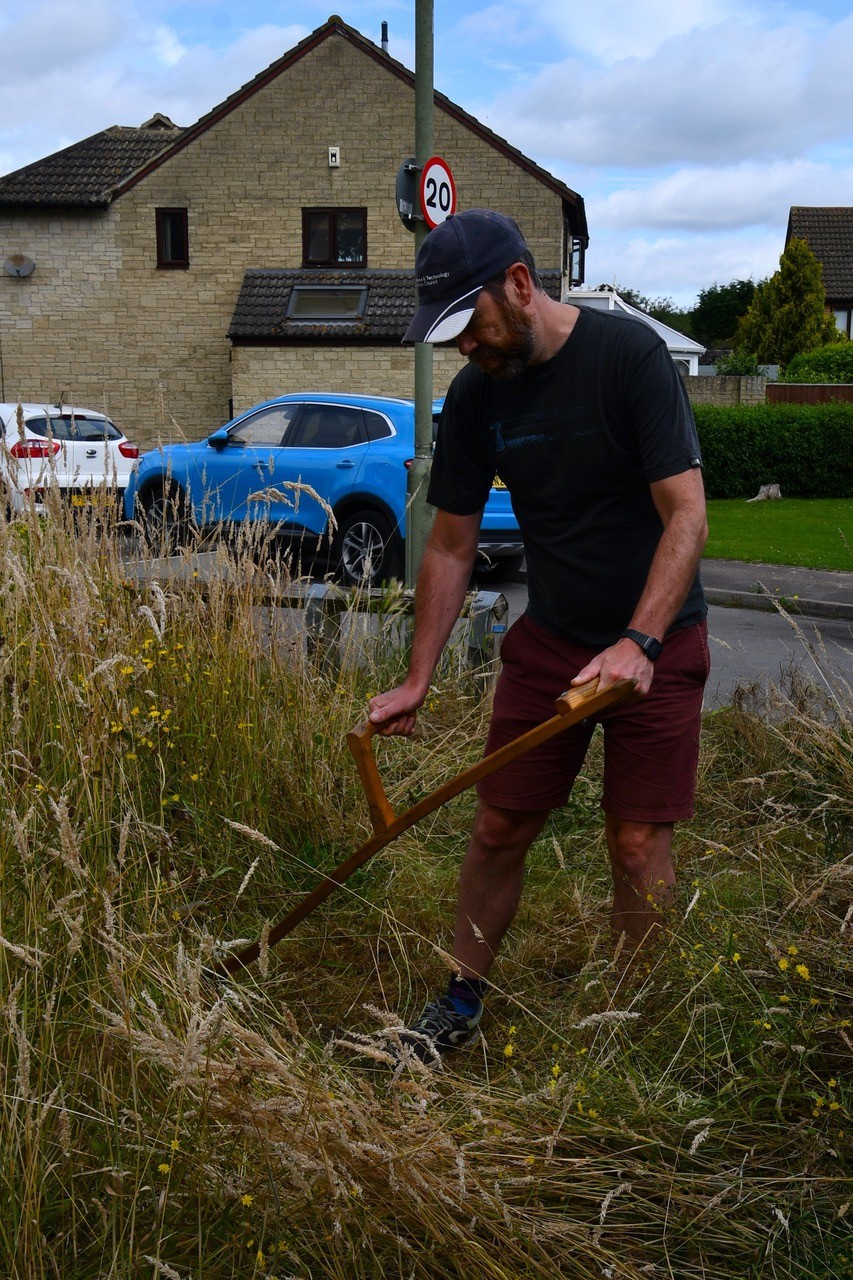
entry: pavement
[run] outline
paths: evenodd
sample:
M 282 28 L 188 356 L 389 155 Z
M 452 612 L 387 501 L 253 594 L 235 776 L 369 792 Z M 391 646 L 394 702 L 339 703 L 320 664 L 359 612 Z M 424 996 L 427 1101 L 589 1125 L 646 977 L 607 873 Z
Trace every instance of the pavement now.
M 807 617 L 853 620 L 853 572 L 825 571 L 790 566 L 711 559 L 703 559 L 699 568 L 709 604 L 745 609 L 774 610 L 779 605 L 789 613 Z

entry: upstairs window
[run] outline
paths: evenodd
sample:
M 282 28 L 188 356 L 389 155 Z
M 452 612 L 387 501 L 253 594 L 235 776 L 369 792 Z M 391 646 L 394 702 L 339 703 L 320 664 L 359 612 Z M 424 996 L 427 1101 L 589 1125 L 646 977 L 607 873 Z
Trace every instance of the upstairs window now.
M 367 260 L 366 230 L 367 214 L 366 208 L 327 208 L 304 208 L 302 215 L 303 239 L 303 267 L 365 267 Z
M 188 226 L 188 213 L 186 208 L 160 208 L 155 211 L 156 216 L 157 268 L 185 269 L 189 267 Z

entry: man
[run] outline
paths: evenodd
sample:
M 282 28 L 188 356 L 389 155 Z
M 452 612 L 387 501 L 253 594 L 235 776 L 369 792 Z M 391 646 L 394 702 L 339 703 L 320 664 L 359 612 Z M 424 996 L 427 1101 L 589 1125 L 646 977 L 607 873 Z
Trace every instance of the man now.
M 697 570 L 707 531 L 698 439 L 686 394 L 664 343 L 641 321 L 557 302 L 544 293 L 517 223 L 495 211 L 469 210 L 448 219 L 427 236 L 417 256 L 418 309 L 404 340 L 455 343 L 469 363 L 453 380 L 442 411 L 428 495 L 437 512 L 418 576 L 412 658 L 403 684 L 370 700 L 370 719 L 381 734 L 411 734 L 441 651 L 459 614 L 474 566 L 481 514 L 496 472 L 508 486 L 526 545 L 529 607 L 504 638 L 487 753 L 550 716 L 559 693 L 597 677 L 603 689 L 621 678 L 634 682 L 639 700 L 601 713 L 606 756 L 602 805 L 613 880 L 613 929 L 637 947 L 658 927 L 675 882 L 670 853 L 674 821 L 692 816 L 703 686 L 708 674 L 706 606 Z M 443 997 L 431 1002 L 403 1038 L 424 1062 L 476 1038 L 488 972 L 520 900 L 525 856 L 553 808 L 566 803 L 595 727 L 585 720 L 481 782 L 476 820 L 460 874 L 454 954 L 458 969 Z

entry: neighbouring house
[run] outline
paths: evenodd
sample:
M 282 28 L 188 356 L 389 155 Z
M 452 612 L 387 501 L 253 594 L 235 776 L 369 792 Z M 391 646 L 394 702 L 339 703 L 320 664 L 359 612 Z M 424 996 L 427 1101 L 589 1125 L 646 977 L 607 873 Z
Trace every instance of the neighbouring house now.
M 785 242 L 786 246 L 794 238 L 804 240 L 822 267 L 822 276 L 828 307 L 834 315 L 837 327 L 849 337 L 853 339 L 853 207 L 814 207 L 792 206 L 790 210 Z
M 339 18 L 334 17 L 190 127 L 182 128 L 158 113 L 138 128 L 113 127 L 0 179 L 0 399 L 61 400 L 107 410 L 140 444 L 203 436 L 236 412 L 284 391 L 319 389 L 412 395 L 413 352 L 400 341 L 414 305 L 414 238 L 398 214 L 394 193 L 398 170 L 414 151 L 415 75 Z M 553 296 L 582 283 L 588 233 L 583 198 L 444 96 L 435 93 L 435 149 L 453 169 L 459 208 L 490 206 L 517 217 Z M 461 361 L 453 346 L 435 351 L 435 389 L 442 392 Z
M 611 286 L 601 285 L 590 289 L 572 288 L 563 292 L 562 299 L 566 302 L 611 311 L 620 311 L 644 322 L 663 339 L 682 377 L 698 375 L 699 362 L 705 351 L 705 347 L 669 326 L 625 302 Z

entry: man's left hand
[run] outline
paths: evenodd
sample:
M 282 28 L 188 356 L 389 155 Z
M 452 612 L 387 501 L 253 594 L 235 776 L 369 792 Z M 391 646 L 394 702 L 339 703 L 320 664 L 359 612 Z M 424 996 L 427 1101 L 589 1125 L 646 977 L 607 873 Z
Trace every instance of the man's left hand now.
M 586 683 L 597 677 L 599 681 L 599 689 L 604 690 L 620 679 L 630 680 L 635 684 L 636 698 L 643 697 L 649 692 L 654 674 L 654 665 L 631 639 L 623 637 L 613 645 L 601 652 L 584 667 L 571 682 L 573 687 Z

